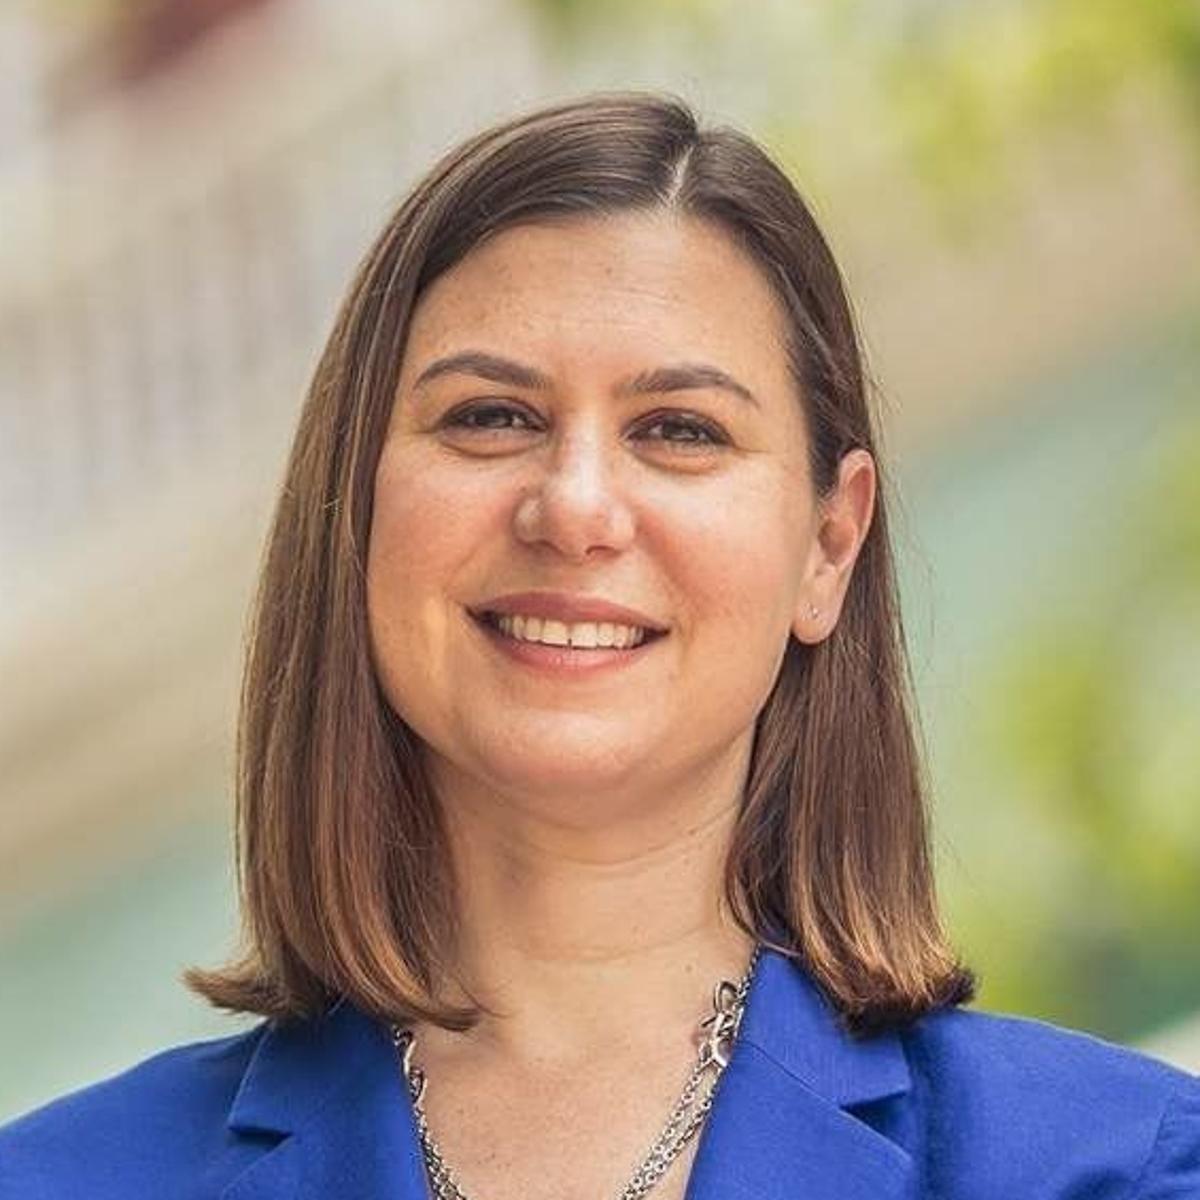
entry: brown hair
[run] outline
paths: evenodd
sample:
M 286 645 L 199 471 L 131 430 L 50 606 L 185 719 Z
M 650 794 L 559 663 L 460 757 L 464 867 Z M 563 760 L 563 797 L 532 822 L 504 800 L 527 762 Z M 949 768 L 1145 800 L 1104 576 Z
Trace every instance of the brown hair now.
M 752 139 L 731 128 L 700 129 L 690 108 L 675 97 L 611 92 L 543 108 L 481 132 L 445 156 L 404 200 L 364 259 L 339 314 L 308 392 L 268 540 L 249 640 L 238 737 L 237 836 L 245 948 L 239 960 L 219 970 L 187 970 L 184 981 L 216 1006 L 283 1019 L 311 1018 L 342 997 L 387 1020 L 425 1019 L 464 1029 L 478 1014 L 434 994 L 454 936 L 452 875 L 435 797 L 422 767 L 419 740 L 387 704 L 373 670 L 366 617 L 364 563 L 372 516 L 373 484 L 414 306 L 430 283 L 488 237 L 519 223 L 664 207 L 715 223 L 753 257 L 777 291 L 789 321 L 789 360 L 804 407 L 815 490 L 827 496 L 847 449 L 876 449 L 859 342 L 838 267 L 811 214 L 787 177 Z M 748 784 L 727 860 L 725 892 L 736 920 L 750 933 L 801 959 L 853 1032 L 883 1028 L 972 997 L 975 982 L 948 946 L 937 911 L 928 836 L 924 772 L 909 713 L 910 682 L 882 486 L 837 625 L 828 639 L 810 647 L 790 639 L 777 681 L 759 718 Z

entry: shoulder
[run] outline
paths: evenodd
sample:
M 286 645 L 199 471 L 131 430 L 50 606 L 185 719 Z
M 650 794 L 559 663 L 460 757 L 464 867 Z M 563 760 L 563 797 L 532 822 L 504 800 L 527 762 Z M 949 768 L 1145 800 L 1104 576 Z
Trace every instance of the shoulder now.
M 226 1134 L 226 1120 L 238 1087 L 265 1027 L 262 1023 L 250 1031 L 227 1037 L 177 1046 L 161 1052 L 112 1077 L 63 1096 L 0 1127 L 0 1200 L 51 1200 L 78 1195 L 85 1180 L 88 1195 L 98 1200 L 168 1195 L 184 1200 L 214 1196 L 239 1167 L 237 1142 Z
M 924 1109 L 930 1175 L 971 1181 L 971 1196 L 1084 1196 L 1122 1200 L 1200 1196 L 1200 1079 L 1145 1055 L 1086 1034 L 1027 1018 L 951 1009 L 918 1021 L 904 1036 L 917 1101 Z M 953 1186 L 938 1187 L 936 1178 L 929 1181 L 932 1194 L 958 1195 Z

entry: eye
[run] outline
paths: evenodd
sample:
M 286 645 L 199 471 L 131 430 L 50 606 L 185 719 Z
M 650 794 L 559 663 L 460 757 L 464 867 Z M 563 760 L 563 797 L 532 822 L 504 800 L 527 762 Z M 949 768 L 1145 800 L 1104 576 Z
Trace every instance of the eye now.
M 467 404 L 451 411 L 441 422 L 442 427 L 466 430 L 470 432 L 493 433 L 519 432 L 534 427 L 530 422 L 530 414 L 512 405 L 490 401 Z M 524 426 L 511 424 L 513 418 L 525 422 Z
M 720 427 L 705 419 L 686 413 L 674 413 L 658 414 L 642 427 L 643 431 L 661 430 L 660 436 L 650 436 L 649 441 L 663 441 L 675 448 L 705 450 L 728 445 L 729 439 Z
M 718 425 L 697 415 L 682 411 L 655 413 L 641 423 L 635 435 L 639 440 L 664 443 L 674 452 L 692 453 L 710 451 L 730 444 L 730 439 Z M 537 430 L 543 425 L 540 418 L 522 407 L 507 403 L 491 400 L 470 402 L 452 410 L 439 422 L 442 428 L 484 436 L 529 433 Z

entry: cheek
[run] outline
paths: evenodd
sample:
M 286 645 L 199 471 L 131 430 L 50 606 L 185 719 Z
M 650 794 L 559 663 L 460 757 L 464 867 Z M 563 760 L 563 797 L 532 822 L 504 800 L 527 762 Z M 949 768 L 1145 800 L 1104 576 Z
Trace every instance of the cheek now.
M 747 630 L 776 640 L 788 626 L 801 574 L 803 513 L 786 488 L 768 479 L 753 487 L 743 481 L 724 496 L 706 495 L 676 509 L 671 518 L 659 522 L 660 545 L 671 547 L 672 572 L 685 608 L 692 610 L 696 619 L 715 631 L 718 622 L 746 637 Z
M 415 689 L 425 688 L 446 670 L 446 657 L 453 634 L 453 622 L 461 616 L 455 602 L 466 603 L 471 596 L 456 593 L 464 563 L 486 535 L 481 526 L 488 520 L 479 497 L 468 494 L 459 475 L 452 483 L 445 475 L 394 453 L 384 457 L 377 472 L 366 573 L 368 622 L 377 669 L 393 704 Z
M 788 643 L 801 578 L 803 513 L 778 487 L 757 492 L 740 487 L 736 494 L 716 503 L 711 496 L 685 523 L 682 516 L 660 527 L 661 547 L 671 546 L 669 561 L 673 585 L 680 599 L 679 611 L 686 616 L 682 658 L 695 718 L 729 730 L 740 730 L 753 720 L 771 691 Z M 678 534 L 686 526 L 687 537 Z
M 372 542 L 393 559 L 404 546 L 416 550 L 418 559 L 428 551 L 435 552 L 439 543 L 453 541 L 467 518 L 464 504 L 455 502 L 454 490 L 442 483 L 436 473 L 413 469 L 401 455 L 384 458 L 376 478 L 372 524 Z
M 377 603 L 394 605 L 397 610 L 411 608 L 417 601 L 452 598 L 461 564 L 488 542 L 501 518 L 496 501 L 500 490 L 481 476 L 476 480 L 460 471 L 442 470 L 424 454 L 385 453 L 376 478 L 367 582 L 375 589 Z

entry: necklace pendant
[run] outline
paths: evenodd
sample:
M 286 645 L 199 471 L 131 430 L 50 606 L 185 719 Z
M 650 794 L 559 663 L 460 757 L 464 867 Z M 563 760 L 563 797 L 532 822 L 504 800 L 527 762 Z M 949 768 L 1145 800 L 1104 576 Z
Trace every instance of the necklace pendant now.
M 728 1064 L 739 1027 L 743 1010 L 737 985 L 727 980 L 722 980 L 715 985 L 713 999 L 713 1014 L 702 1022 L 702 1026 L 708 1028 L 709 1032 L 701 1048 L 701 1063 L 706 1066 L 715 1063 L 722 1071 Z
M 413 1054 L 415 1043 L 415 1038 L 411 1030 L 402 1030 L 398 1027 L 393 1027 L 393 1041 L 400 1054 L 402 1072 L 414 1103 L 419 1105 L 423 1099 L 426 1083 L 425 1073 L 413 1063 Z
M 641 1200 L 651 1191 L 700 1128 L 712 1104 L 715 1086 L 731 1058 L 761 947 L 756 944 L 747 970 L 738 985 L 723 979 L 714 988 L 712 1014 L 700 1022 L 701 1033 L 698 1060 L 666 1124 L 622 1192 L 618 1200 Z M 414 1114 L 430 1186 L 435 1200 L 469 1200 L 443 1158 L 428 1126 L 422 1104 L 426 1081 L 425 1073 L 413 1063 L 414 1031 L 392 1024 L 391 1035 L 399 1057 L 402 1073 L 413 1100 Z M 701 1085 L 709 1071 L 716 1075 L 709 1090 L 701 1092 Z

